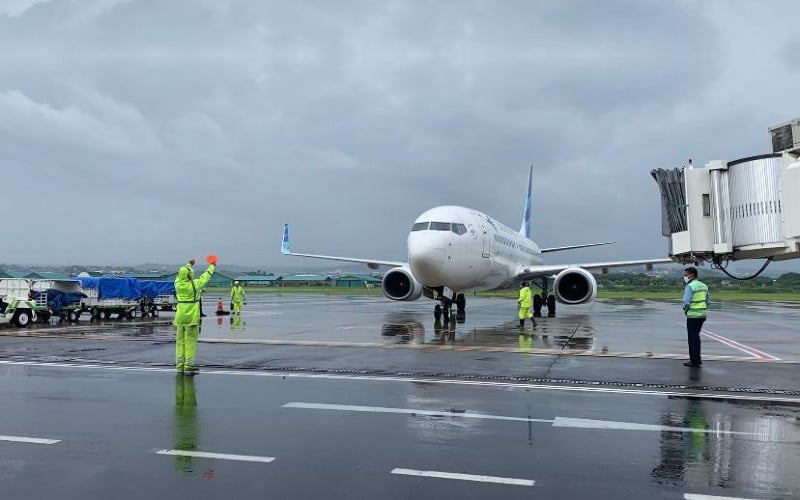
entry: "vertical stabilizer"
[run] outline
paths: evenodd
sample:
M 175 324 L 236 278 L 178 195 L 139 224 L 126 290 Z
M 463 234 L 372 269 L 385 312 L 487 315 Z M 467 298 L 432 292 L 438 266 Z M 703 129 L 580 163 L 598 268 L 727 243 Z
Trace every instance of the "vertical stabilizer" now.
M 519 233 L 529 239 L 531 239 L 531 225 L 532 195 L 532 180 L 533 166 L 531 163 L 530 167 L 526 199 L 525 201 L 523 221 Z
M 289 235 L 288 224 L 284 224 L 282 244 L 281 247 L 281 253 L 285 255 L 291 254 L 289 239 Z

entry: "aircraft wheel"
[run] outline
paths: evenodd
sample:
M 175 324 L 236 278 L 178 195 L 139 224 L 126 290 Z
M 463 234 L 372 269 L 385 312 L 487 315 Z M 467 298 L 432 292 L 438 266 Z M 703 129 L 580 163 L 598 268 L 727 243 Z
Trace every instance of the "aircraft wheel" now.
M 544 302 L 541 296 L 542 295 L 536 294 L 533 298 L 533 310 L 534 316 L 541 316 L 541 310 Z
M 464 294 L 458 294 L 456 297 L 456 306 L 458 311 L 463 311 L 465 310 L 466 300 Z
M 442 314 L 442 306 L 437 304 L 434 309 L 434 317 L 436 322 L 440 321 Z
M 548 315 L 550 316 L 554 316 L 556 311 L 556 300 L 555 295 L 552 294 L 547 297 L 547 301 Z

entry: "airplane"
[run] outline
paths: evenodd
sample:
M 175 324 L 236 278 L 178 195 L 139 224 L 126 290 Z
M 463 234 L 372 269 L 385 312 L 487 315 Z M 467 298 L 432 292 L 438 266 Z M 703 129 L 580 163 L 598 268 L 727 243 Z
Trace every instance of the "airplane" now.
M 452 316 L 452 305 L 456 306 L 456 318 L 463 320 L 466 309 L 465 291 L 487 291 L 510 288 L 524 281 L 535 283 L 543 292 L 533 297 L 534 313 L 539 316 L 544 305 L 548 308 L 548 316 L 555 316 L 556 302 L 568 305 L 584 304 L 596 299 L 597 284 L 591 270 L 606 272 L 609 268 L 629 266 L 675 263 L 669 258 L 589 263 L 569 265 L 561 264 L 543 264 L 543 254 L 611 244 L 612 242 L 590 243 L 541 249 L 531 238 L 532 178 L 534 169 L 531 164 L 522 225 L 520 231 L 515 231 L 480 211 L 458 206 L 439 206 L 426 211 L 416 218 L 407 239 L 408 261 L 403 262 L 291 252 L 288 224 L 284 224 L 281 251 L 283 255 L 367 264 L 373 270 L 385 265 L 392 268 L 384 275 L 381 285 L 384 295 L 390 299 L 400 301 L 418 300 L 423 295 L 438 302 L 434 308 L 434 317 L 438 322 L 443 315 L 446 321 Z M 552 294 L 548 294 L 551 278 L 553 282 Z

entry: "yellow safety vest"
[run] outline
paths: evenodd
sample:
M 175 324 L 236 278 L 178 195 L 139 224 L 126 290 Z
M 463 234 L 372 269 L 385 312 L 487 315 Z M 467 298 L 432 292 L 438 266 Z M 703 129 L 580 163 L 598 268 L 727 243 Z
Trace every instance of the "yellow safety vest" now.
M 692 296 L 689 308 L 686 312 L 687 317 L 698 318 L 706 317 L 708 289 L 707 285 L 695 279 L 688 284 L 692 291 Z

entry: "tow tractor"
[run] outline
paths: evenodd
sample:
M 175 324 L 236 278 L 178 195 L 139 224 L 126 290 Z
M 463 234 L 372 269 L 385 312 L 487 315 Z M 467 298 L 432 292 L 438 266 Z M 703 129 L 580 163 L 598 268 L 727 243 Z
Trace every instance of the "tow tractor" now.
M 9 324 L 22 328 L 26 327 L 32 322 L 36 320 L 36 305 L 30 294 L 31 286 L 31 281 L 24 279 L 0 279 L 0 325 Z

